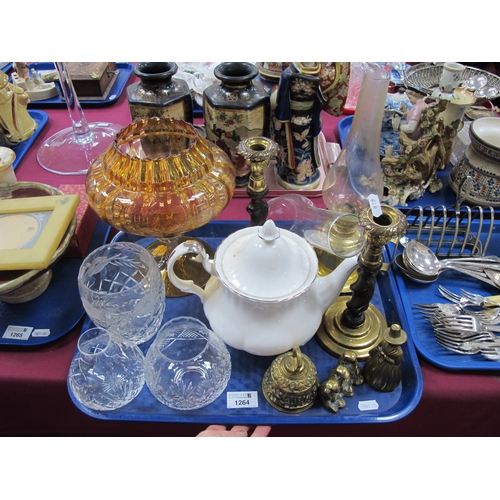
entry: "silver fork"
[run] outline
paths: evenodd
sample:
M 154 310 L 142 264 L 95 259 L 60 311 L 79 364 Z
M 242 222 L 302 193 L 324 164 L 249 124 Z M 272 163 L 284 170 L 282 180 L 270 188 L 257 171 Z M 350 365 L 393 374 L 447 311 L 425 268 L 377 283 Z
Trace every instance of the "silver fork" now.
M 473 316 L 486 324 L 500 324 L 500 307 L 491 307 L 486 309 L 476 310 L 471 310 L 458 304 L 452 303 L 439 303 L 423 304 L 417 303 L 415 306 L 425 318 L 430 320 L 433 317 L 441 313 L 447 315 L 458 315 L 465 314 Z
M 475 345 L 474 347 L 470 346 L 464 347 L 462 343 L 455 343 L 445 340 L 437 339 L 437 344 L 446 349 L 459 354 L 468 355 L 477 354 L 481 353 L 481 349 Z
M 470 355 L 475 354 L 481 354 L 488 359 L 493 360 L 500 360 L 500 346 L 498 345 L 491 346 L 486 342 L 476 342 L 472 341 L 462 342 L 457 342 L 447 339 L 436 339 L 438 344 L 451 351 L 461 354 L 466 354 Z
M 434 330 L 434 334 L 436 338 L 445 339 L 456 342 L 475 341 L 480 341 L 497 342 L 500 349 L 500 343 L 498 338 L 494 336 L 491 332 L 463 332 L 449 329 L 441 327 L 436 327 Z
M 500 303 L 487 297 L 477 294 L 461 289 L 461 295 L 466 298 L 472 301 L 476 304 L 482 307 L 499 307 Z
M 470 315 L 447 315 L 440 313 L 435 313 L 433 317 L 429 319 L 433 325 L 438 326 L 438 325 L 451 328 L 474 332 L 487 331 L 493 333 L 500 333 L 500 326 L 493 322 L 489 323 L 474 316 Z
M 455 304 L 450 304 L 435 303 L 431 304 L 415 304 L 416 307 L 424 317 L 430 321 L 437 315 L 441 314 L 448 315 L 458 315 L 464 312 L 464 311 L 459 305 Z
M 439 284 L 438 290 L 441 294 L 444 297 L 448 300 L 463 307 L 469 306 L 482 307 L 478 301 L 474 299 L 464 297 L 461 295 L 456 294 Z
M 423 313 L 428 313 L 441 312 L 445 314 L 460 314 L 464 309 L 458 304 L 452 303 L 454 304 L 444 303 L 436 303 L 424 304 L 418 303 L 414 305 Z

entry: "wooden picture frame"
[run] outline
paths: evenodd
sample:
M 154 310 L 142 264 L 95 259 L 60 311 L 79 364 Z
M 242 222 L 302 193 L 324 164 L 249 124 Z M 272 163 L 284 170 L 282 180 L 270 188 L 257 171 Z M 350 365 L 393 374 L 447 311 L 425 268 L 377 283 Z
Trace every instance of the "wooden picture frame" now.
M 47 268 L 67 229 L 76 212 L 80 200 L 78 195 L 55 195 L 37 197 L 4 199 L 0 200 L 0 270 L 20 270 L 43 269 Z

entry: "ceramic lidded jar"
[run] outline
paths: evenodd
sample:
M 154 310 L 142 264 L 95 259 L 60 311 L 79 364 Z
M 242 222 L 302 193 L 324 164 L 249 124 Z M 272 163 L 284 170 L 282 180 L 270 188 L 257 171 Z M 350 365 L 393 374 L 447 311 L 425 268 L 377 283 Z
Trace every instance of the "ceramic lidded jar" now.
M 255 65 L 245 62 L 225 62 L 218 65 L 213 73 L 220 82 L 207 87 L 204 91 L 203 102 L 203 109 L 207 138 L 222 148 L 231 159 L 236 170 L 236 187 L 243 187 L 247 185 L 250 174 L 250 170 L 244 157 L 238 153 L 237 149 L 240 142 L 246 139 L 259 136 L 269 137 L 270 105 L 270 97 L 261 84 L 254 80 L 258 74 L 258 70 Z
M 465 201 L 470 204 L 495 207 L 500 207 L 500 117 L 486 117 L 476 119 L 469 128 L 469 135 L 471 142 L 463 156 L 451 171 L 449 180 L 451 188 L 459 196 L 464 196 L 464 193 L 459 193 L 461 185 L 469 175 L 472 179 L 471 188 L 465 196 Z
M 153 117 L 176 118 L 193 123 L 193 104 L 189 85 L 184 80 L 173 78 L 179 68 L 175 62 L 139 62 L 134 68 L 134 74 L 140 78 L 140 82 L 134 83 L 127 87 L 127 96 L 132 120 L 147 119 Z
M 16 158 L 16 154 L 12 149 L 5 147 L 0 147 L 0 185 L 5 184 L 14 184 L 17 180 L 14 172 L 13 165 Z

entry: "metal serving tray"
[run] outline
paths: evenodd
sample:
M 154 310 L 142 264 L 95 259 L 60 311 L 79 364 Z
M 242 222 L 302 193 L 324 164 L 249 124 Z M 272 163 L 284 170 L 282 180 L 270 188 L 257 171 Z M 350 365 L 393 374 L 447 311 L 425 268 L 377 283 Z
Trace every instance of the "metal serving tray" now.
M 336 414 L 327 410 L 319 400 L 307 411 L 297 414 L 287 414 L 274 409 L 264 398 L 261 387 L 263 375 L 275 357 L 259 357 L 229 347 L 232 361 L 232 375 L 225 392 L 213 403 L 199 410 L 187 411 L 173 410 L 156 400 L 145 385 L 138 397 L 122 408 L 110 411 L 97 411 L 89 409 L 79 403 L 68 388 L 71 397 L 75 405 L 83 412 L 98 419 L 113 420 L 226 424 L 323 424 L 382 423 L 395 421 L 408 415 L 417 405 L 422 395 L 423 383 L 417 356 L 413 345 L 411 340 L 404 345 L 403 377 L 402 382 L 393 392 L 385 393 L 375 391 L 366 384 L 356 387 L 354 396 L 346 399 L 347 405 Z M 408 324 L 398 296 L 393 271 L 380 275 L 373 303 L 384 313 L 388 322 L 401 324 L 406 331 Z M 183 315 L 193 316 L 208 324 L 199 297 L 191 295 L 179 298 L 167 298 L 164 321 Z M 189 234 L 200 238 L 215 249 L 226 236 L 244 227 L 241 222 L 215 221 Z M 336 366 L 337 360 L 323 350 L 314 338 L 300 349 L 315 363 L 320 380 L 324 380 L 330 370 Z M 258 391 L 258 408 L 227 408 L 227 393 Z M 114 241 L 133 241 L 146 247 L 153 240 L 149 238 L 141 238 L 119 232 Z M 379 409 L 364 411 L 358 409 L 365 402 L 376 402 Z M 146 352 L 153 339 L 140 347 Z M 83 327 L 82 332 L 92 324 L 88 320 Z

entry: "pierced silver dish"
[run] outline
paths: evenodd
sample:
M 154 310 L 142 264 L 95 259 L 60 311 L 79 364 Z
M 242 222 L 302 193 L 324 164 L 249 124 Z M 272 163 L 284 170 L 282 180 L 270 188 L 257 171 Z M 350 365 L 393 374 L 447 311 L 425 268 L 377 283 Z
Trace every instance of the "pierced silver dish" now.
M 439 82 L 443 69 L 443 64 L 425 63 L 419 63 L 407 69 L 404 76 L 404 82 L 405 86 L 418 89 L 430 95 L 435 89 L 439 87 Z M 462 81 L 465 82 L 472 78 L 483 74 L 488 79 L 484 87 L 493 88 L 497 91 L 494 95 L 488 95 L 488 99 L 494 99 L 500 95 L 500 77 L 480 69 L 467 66 L 462 76 Z

